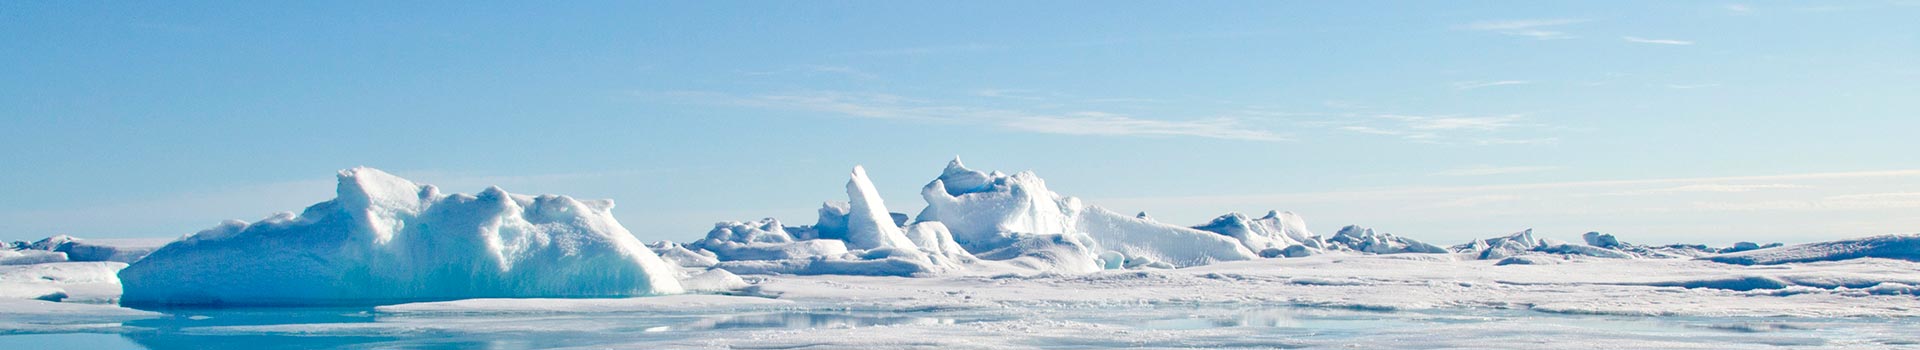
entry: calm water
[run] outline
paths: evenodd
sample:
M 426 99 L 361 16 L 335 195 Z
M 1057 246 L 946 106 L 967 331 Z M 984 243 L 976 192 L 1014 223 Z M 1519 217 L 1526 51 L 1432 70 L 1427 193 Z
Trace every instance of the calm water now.
M 1491 339 L 1571 341 L 1580 344 L 1627 339 L 1686 344 L 1724 344 L 1730 347 L 1766 347 L 1895 348 L 1920 344 L 1912 333 L 1920 330 L 1920 322 L 1910 319 L 1681 318 L 1554 315 L 1512 310 L 1468 310 L 1386 312 L 1277 307 L 1192 306 L 1158 307 L 1126 307 L 903 311 L 834 311 L 820 309 L 744 312 L 719 315 L 680 313 L 485 315 L 395 315 L 375 313 L 369 308 L 166 310 L 170 317 L 123 322 L 119 327 L 89 328 L 84 333 L 0 335 L 0 349 L 534 349 L 624 344 L 722 337 L 745 330 L 836 329 L 905 326 L 909 329 L 965 327 L 972 323 L 1032 319 L 1065 321 L 1061 327 L 1111 327 L 1169 338 L 1163 343 L 1116 342 L 1098 338 L 995 336 L 985 341 L 1043 348 L 1096 348 L 1140 345 L 1157 346 L 1335 347 L 1342 344 L 1425 347 L 1418 343 L 1432 339 L 1432 346 Z

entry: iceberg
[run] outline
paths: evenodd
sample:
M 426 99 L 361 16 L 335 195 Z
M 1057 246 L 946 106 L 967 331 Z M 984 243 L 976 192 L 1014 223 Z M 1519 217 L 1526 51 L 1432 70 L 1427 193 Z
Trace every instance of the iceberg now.
M 1505 236 L 1478 240 L 1464 244 L 1452 247 L 1453 252 L 1473 255 L 1475 259 L 1486 260 L 1497 260 L 1546 247 L 1546 243 L 1533 237 L 1533 232 L 1531 228 Z
M 1102 208 L 1083 204 L 1078 198 L 1060 195 L 1048 189 L 1044 181 L 1031 171 L 1010 175 L 971 170 L 956 158 L 948 164 L 940 176 L 922 189 L 922 196 L 929 204 L 916 218 L 923 222 L 940 222 L 948 228 L 959 245 L 973 252 L 1003 251 L 995 254 L 978 253 L 983 256 L 1043 255 L 1057 257 L 1074 256 L 1095 257 L 1109 253 L 1119 254 L 1136 266 L 1189 267 L 1224 261 L 1250 260 L 1258 256 L 1237 240 L 1211 232 L 1161 223 L 1138 215 L 1126 215 Z M 1047 247 L 1053 249 L 1069 246 L 1089 251 L 1066 254 L 1062 252 L 1036 252 L 1032 254 L 1004 251 L 1011 247 Z M 1068 265 L 1084 266 L 1083 262 L 1075 262 Z
M 1251 220 L 1239 213 L 1230 213 L 1216 218 L 1206 225 L 1198 226 L 1193 228 L 1232 237 L 1239 241 L 1248 249 L 1266 258 L 1281 257 L 1301 257 L 1321 252 L 1326 246 L 1324 240 L 1309 231 L 1303 218 L 1291 212 L 1269 211 L 1265 217 Z
M 118 272 L 124 288 L 123 305 L 283 305 L 352 304 L 513 297 L 556 297 L 563 298 L 644 296 L 681 293 L 674 267 L 658 257 L 613 218 L 611 200 L 581 200 L 555 195 L 514 195 L 494 186 L 476 195 L 440 193 L 434 186 L 417 184 L 375 169 L 362 167 L 339 172 L 335 198 L 306 208 L 301 214 L 281 213 L 254 223 L 230 221 L 171 243 Z
M 1355 225 L 1350 225 L 1343 228 L 1332 237 L 1325 240 L 1329 247 L 1339 250 L 1378 254 L 1423 253 L 1437 254 L 1448 253 L 1448 250 L 1426 243 L 1415 240 L 1386 233 L 1377 233 L 1373 230 Z
M 1544 259 L 1559 258 L 1562 262 L 1569 256 L 1579 256 L 1616 259 L 1629 259 L 1639 257 L 1661 258 L 1672 257 L 1655 249 L 1630 245 L 1621 242 L 1611 235 L 1590 232 L 1582 236 L 1586 244 L 1579 244 L 1535 237 L 1532 228 L 1505 236 L 1483 239 L 1452 247 L 1452 251 L 1480 260 L 1500 260 L 1500 265 L 1515 264 L 1536 264 L 1549 261 Z M 1562 255 L 1559 257 L 1533 258 L 1529 256 L 1538 254 Z
M 816 225 L 795 227 L 782 225 L 777 219 L 769 218 L 751 222 L 719 222 L 705 239 L 686 246 L 695 255 L 713 256 L 717 260 L 712 267 L 739 274 L 855 275 L 914 276 L 960 270 L 978 259 L 954 241 L 952 232 L 940 222 L 910 222 L 906 215 L 890 212 L 863 167 L 856 166 L 850 174 L 846 187 L 849 202 L 827 202 L 821 207 Z M 678 258 L 689 253 L 657 250 L 681 260 L 698 260 Z

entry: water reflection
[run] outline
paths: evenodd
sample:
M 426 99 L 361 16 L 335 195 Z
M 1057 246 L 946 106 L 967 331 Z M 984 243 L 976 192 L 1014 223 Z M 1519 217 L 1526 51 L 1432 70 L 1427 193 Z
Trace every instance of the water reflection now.
M 176 310 L 168 317 L 128 322 L 130 331 L 119 336 L 140 348 L 155 350 L 192 349 L 309 349 L 334 348 L 429 349 L 529 349 L 600 345 L 642 340 L 687 339 L 712 336 L 712 332 L 746 329 L 838 329 L 898 325 L 938 325 L 962 322 L 954 318 L 921 317 L 879 312 L 818 312 L 800 311 L 712 316 L 676 314 L 478 315 L 380 315 L 368 309 L 224 309 L 220 310 Z
M 950 318 L 914 317 L 871 314 L 830 313 L 769 313 L 765 314 L 742 315 L 709 318 L 681 325 L 659 329 L 653 331 L 695 331 L 764 328 L 807 329 L 833 329 L 903 325 L 924 325 L 955 324 L 957 320 Z
M 1383 312 L 1287 307 L 1245 307 L 1229 305 L 1089 308 L 1021 308 L 986 310 L 944 310 L 927 312 L 826 310 L 820 309 L 713 314 L 705 311 L 568 314 L 383 314 L 360 308 L 169 310 L 167 317 L 129 321 L 112 329 L 72 331 L 104 333 L 0 335 L 0 349 L 534 349 L 564 347 L 601 347 L 626 344 L 686 344 L 713 339 L 729 339 L 758 330 L 815 329 L 821 334 L 864 334 L 860 328 L 894 326 L 887 332 L 928 332 L 945 336 L 988 337 L 1004 344 L 1025 344 L 1043 348 L 1097 348 L 1131 346 L 1199 347 L 1220 346 L 1269 347 L 1397 347 L 1398 343 L 1472 348 L 1492 343 L 1522 344 L 1539 339 L 1628 339 L 1650 347 L 1710 344 L 1746 346 L 1920 345 L 1909 330 L 1920 326 L 1917 319 L 1828 319 L 1641 317 L 1544 314 L 1522 310 L 1426 310 Z M 950 327 L 955 325 L 1012 320 L 1012 327 Z M 1073 327 L 1110 332 L 1082 336 Z M 998 333 L 1007 328 L 1027 331 Z M 838 344 L 827 338 L 820 344 Z

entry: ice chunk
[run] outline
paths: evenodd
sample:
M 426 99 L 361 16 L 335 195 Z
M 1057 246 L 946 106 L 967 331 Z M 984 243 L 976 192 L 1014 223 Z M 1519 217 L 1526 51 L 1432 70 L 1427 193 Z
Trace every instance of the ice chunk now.
M 811 229 L 815 234 L 815 238 L 826 239 L 845 240 L 848 230 L 848 218 L 851 212 L 850 204 L 846 202 L 829 201 L 824 203 L 818 211 L 818 219 Z
M 1609 234 L 1603 234 L 1599 232 L 1589 232 L 1583 235 L 1583 240 L 1589 245 L 1604 248 L 1617 248 L 1624 245 L 1615 237 Z
M 1269 211 L 1266 216 L 1253 221 L 1238 213 L 1230 213 L 1217 218 L 1206 225 L 1193 228 L 1229 236 L 1239 240 L 1250 251 L 1261 252 L 1262 257 L 1274 257 L 1287 256 L 1294 257 L 1310 255 L 1325 246 L 1324 240 L 1307 230 L 1304 220 L 1294 213 L 1288 212 Z M 1300 248 L 1292 250 L 1294 255 L 1287 255 L 1286 250 L 1298 245 Z
M 952 163 L 942 177 L 933 181 L 923 189 L 922 194 L 929 206 L 919 215 L 919 221 L 938 221 L 944 223 L 953 232 L 956 241 L 974 251 L 989 250 L 1016 238 L 1018 234 L 1051 234 L 1078 233 L 1071 215 L 1084 209 L 1076 199 L 1061 197 L 1046 188 L 1044 181 L 1032 173 L 1024 172 L 1009 176 L 993 177 L 991 183 L 960 191 L 947 187 L 946 183 L 956 174 L 963 174 L 960 179 L 974 179 L 987 176 L 964 168 L 957 162 Z
M 1920 261 L 1920 234 L 1902 234 L 1869 237 L 1857 239 L 1824 242 L 1754 250 L 1711 256 L 1702 259 L 1723 263 L 1745 265 L 1772 265 L 1792 263 L 1845 260 L 1863 258 L 1881 258 L 1914 261 Z
M 1637 257 L 1623 251 L 1587 245 L 1560 243 L 1540 246 L 1533 251 L 1556 254 L 1569 255 L 1575 255 L 1604 258 L 1625 259 Z
M 1505 236 L 1476 240 L 1472 242 L 1452 247 L 1453 252 L 1469 254 L 1480 260 L 1495 260 L 1517 255 L 1544 247 L 1546 243 L 1533 237 L 1532 229 L 1528 229 Z
M 172 239 L 81 239 L 66 235 L 56 235 L 22 246 L 28 249 L 66 253 L 65 261 L 92 262 L 103 261 L 126 262 L 130 263 L 141 258 L 162 246 L 174 240 Z
M 25 265 L 68 261 L 68 255 L 62 252 L 34 249 L 5 249 L 0 251 L 0 265 Z
M 612 217 L 612 201 L 582 201 L 563 196 L 517 196 L 495 187 L 475 195 L 439 193 L 433 186 L 423 186 L 368 167 L 341 171 L 335 199 L 309 207 L 299 215 L 283 213 L 252 224 L 232 221 L 167 245 L 120 272 L 126 304 L 264 305 L 359 304 L 410 300 L 446 300 L 483 297 L 620 297 L 679 293 L 682 287 L 673 278 L 673 267 L 657 257 Z
M 1332 237 L 1326 240 L 1329 246 L 1336 249 L 1378 254 L 1417 253 L 1448 253 L 1446 249 L 1412 239 L 1385 233 L 1375 233 L 1373 230 L 1355 225 L 1350 225 L 1343 228 Z
M 706 239 L 743 243 L 783 243 L 792 242 L 797 240 L 790 235 L 777 219 L 771 218 L 766 218 L 758 221 L 748 222 L 729 222 L 717 223 L 713 230 L 709 231 Z
M 1590 244 L 1576 244 L 1544 238 L 1535 238 L 1531 228 L 1505 236 L 1476 240 L 1472 242 L 1452 247 L 1453 252 L 1465 254 L 1479 260 L 1500 260 L 1510 257 L 1516 257 L 1531 252 L 1541 252 L 1553 254 L 1623 259 L 1636 257 L 1636 255 L 1619 249 L 1643 249 L 1621 243 L 1612 236 L 1591 232 L 1582 236 Z M 1599 243 L 1607 247 L 1591 245 L 1591 243 Z M 1649 251 L 1646 255 L 1658 255 Z

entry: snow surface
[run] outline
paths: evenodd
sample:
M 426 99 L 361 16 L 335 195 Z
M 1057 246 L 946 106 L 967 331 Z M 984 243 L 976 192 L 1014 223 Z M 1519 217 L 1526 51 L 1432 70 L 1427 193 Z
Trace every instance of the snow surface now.
M 1767 266 L 1746 266 L 1685 259 L 1610 259 L 1571 255 L 1550 266 L 1507 265 L 1452 254 L 1330 255 L 1238 261 L 1191 268 L 1106 271 L 1085 274 L 947 275 L 908 278 L 884 276 L 758 276 L 736 295 L 691 295 L 614 299 L 480 299 L 381 306 L 358 322 L 281 321 L 257 323 L 175 321 L 87 331 L 119 333 L 155 349 L 249 338 L 333 348 L 460 347 L 623 349 L 690 348 L 1254 348 L 1525 349 L 1558 348 L 1700 349 L 1896 349 L 1920 344 L 1911 331 L 1920 302 L 1912 292 L 1920 279 L 1920 262 L 1874 258 Z M 215 313 L 211 321 L 237 317 Z
M 167 245 L 119 272 L 124 287 L 123 304 L 245 305 L 352 304 L 413 300 L 446 300 L 486 297 L 617 297 L 680 293 L 673 266 L 663 261 L 612 218 L 610 200 L 582 201 L 563 196 L 514 196 L 495 186 L 476 195 L 440 193 L 435 187 L 420 185 L 375 169 L 357 168 L 340 172 L 337 198 L 308 207 L 302 214 L 282 213 L 254 223 L 231 221 Z
M 1774 266 L 1745 266 L 1684 259 L 1608 259 L 1576 257 L 1550 265 L 1496 265 L 1496 261 L 1455 259 L 1405 259 L 1409 256 L 1449 257 L 1441 254 L 1405 255 L 1330 255 L 1222 263 L 1192 268 L 1165 270 L 1108 271 L 1085 274 L 1052 274 L 899 278 L 844 276 L 788 276 L 767 278 L 748 289 L 752 294 L 788 300 L 839 305 L 878 305 L 894 308 L 963 308 L 1053 305 L 1116 306 L 1166 304 L 1272 305 L 1369 310 L 1499 309 L 1571 314 L 1654 316 L 1771 317 L 1919 317 L 1920 303 L 1912 287 L 1920 284 L 1920 263 L 1899 260 L 1869 259 Z
M 0 250 L 0 265 L 26 265 L 56 262 L 63 262 L 68 260 L 67 253 L 34 249 L 22 249 L 18 250 L 8 249 Z
M 120 262 L 56 262 L 28 265 L 0 266 L 0 299 L 33 299 L 54 301 L 111 302 L 119 297 L 121 289 L 116 273 L 128 265 Z
M 1775 265 L 1779 264 L 1869 258 L 1881 258 L 1920 261 L 1920 234 L 1906 234 L 1904 235 L 1887 235 L 1848 240 L 1805 244 L 1788 247 L 1776 247 L 1744 251 L 1707 257 L 1703 259 L 1724 263 L 1748 265 Z
M 88 262 L 108 261 L 130 263 L 173 241 L 173 239 L 83 239 L 65 235 L 56 235 L 22 246 L 23 250 L 34 250 L 64 253 L 65 261 Z

